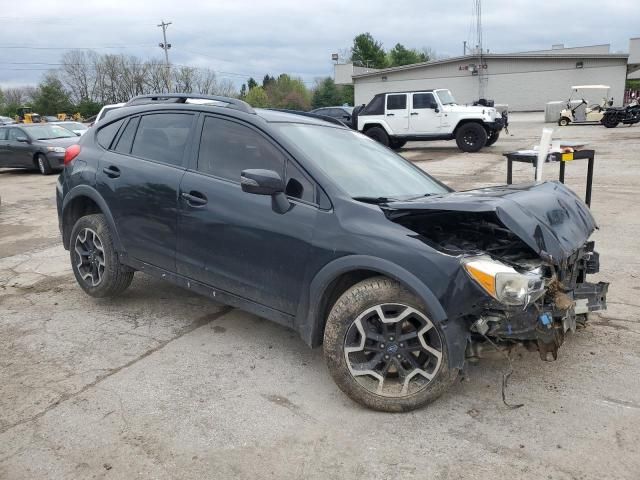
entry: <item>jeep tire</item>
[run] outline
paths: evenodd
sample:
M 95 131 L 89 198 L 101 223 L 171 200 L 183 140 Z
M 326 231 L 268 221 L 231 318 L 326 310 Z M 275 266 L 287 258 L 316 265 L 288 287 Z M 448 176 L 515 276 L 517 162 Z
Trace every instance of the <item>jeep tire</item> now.
M 446 336 L 437 323 L 431 321 L 420 299 L 396 281 L 382 276 L 377 276 L 362 281 L 347 290 L 336 302 L 329 313 L 324 334 L 324 354 L 329 371 L 339 388 L 353 400 L 369 408 L 389 412 L 405 412 L 424 406 L 439 397 L 453 382 L 457 376 L 457 369 L 449 370 Z
M 89 295 L 98 298 L 116 296 L 126 290 L 131 283 L 134 275 L 134 270 L 120 263 L 117 253 L 114 246 L 111 232 L 104 214 L 85 215 L 76 221 L 71 233 L 69 249 L 73 272 L 80 287 Z
M 489 132 L 485 146 L 490 146 L 496 143 L 499 138 L 500 134 L 500 130 L 491 130 Z
M 476 152 L 486 145 L 487 141 L 487 132 L 483 125 L 474 122 L 470 122 L 464 124 L 457 129 L 456 136 L 456 142 L 459 149 L 465 152 Z
M 390 140 L 388 135 L 385 130 L 381 127 L 371 127 L 363 133 L 369 137 L 385 146 L 389 146 Z
M 399 139 L 391 139 L 389 144 L 390 148 L 394 150 L 398 150 L 402 148 L 407 142 L 407 140 Z

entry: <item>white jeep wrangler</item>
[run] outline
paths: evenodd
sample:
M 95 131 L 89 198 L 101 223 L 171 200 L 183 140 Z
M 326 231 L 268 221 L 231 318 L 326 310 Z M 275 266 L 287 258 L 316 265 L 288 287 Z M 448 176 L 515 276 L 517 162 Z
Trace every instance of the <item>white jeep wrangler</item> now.
M 398 149 L 405 145 L 407 141 L 456 140 L 458 147 L 464 152 L 475 152 L 486 146 L 492 145 L 498 140 L 501 129 L 507 127 L 507 115 L 498 113 L 494 107 L 480 106 L 467 106 L 457 105 L 449 90 L 445 89 L 429 90 L 378 94 L 356 114 L 357 129 L 379 142 L 394 149 Z

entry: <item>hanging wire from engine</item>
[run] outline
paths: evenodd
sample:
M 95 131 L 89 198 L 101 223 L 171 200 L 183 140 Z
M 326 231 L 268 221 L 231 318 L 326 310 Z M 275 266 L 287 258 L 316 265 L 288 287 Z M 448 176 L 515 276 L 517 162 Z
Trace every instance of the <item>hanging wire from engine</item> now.
M 511 358 L 508 354 L 499 348 L 486 334 L 481 334 L 495 349 L 499 353 L 505 357 L 508 363 L 509 368 L 507 372 L 503 373 L 502 379 L 501 392 L 503 402 L 506 407 L 513 410 L 523 407 L 525 403 L 515 404 L 511 404 L 507 402 L 506 397 L 506 389 L 508 384 L 508 380 L 513 372 L 513 366 Z

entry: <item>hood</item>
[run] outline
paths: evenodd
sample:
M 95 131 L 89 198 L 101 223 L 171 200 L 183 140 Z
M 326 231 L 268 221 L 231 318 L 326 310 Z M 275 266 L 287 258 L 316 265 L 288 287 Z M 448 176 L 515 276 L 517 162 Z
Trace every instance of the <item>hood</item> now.
M 448 113 L 457 113 L 476 114 L 480 116 L 486 115 L 495 118 L 496 114 L 496 110 L 494 107 L 478 106 L 469 106 L 454 104 L 456 105 L 444 105 L 443 110 Z
M 56 146 L 65 147 L 65 148 L 78 142 L 78 140 L 81 138 L 77 136 L 75 137 L 61 138 L 42 140 L 35 140 L 34 143 L 45 146 Z
M 399 201 L 386 204 L 386 213 L 390 217 L 413 211 L 467 212 L 474 213 L 493 212 L 502 224 L 543 258 L 552 257 L 552 261 L 557 264 L 565 260 L 582 246 L 597 226 L 594 219 L 585 203 L 568 188 L 559 182 L 544 182 L 492 187 L 427 197 L 414 201 Z

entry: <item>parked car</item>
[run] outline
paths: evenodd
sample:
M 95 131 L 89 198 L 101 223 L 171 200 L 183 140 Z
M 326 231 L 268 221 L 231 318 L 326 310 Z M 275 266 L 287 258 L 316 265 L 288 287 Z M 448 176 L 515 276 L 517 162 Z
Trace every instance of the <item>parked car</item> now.
M 118 103 L 114 104 L 104 105 L 97 115 L 94 122 L 92 123 L 97 123 L 101 120 L 110 112 L 125 105 L 125 103 Z
M 9 117 L 4 116 L 0 116 L 0 126 L 3 125 L 8 125 L 17 123 L 15 121 L 15 120 Z
M 66 147 L 76 143 L 79 137 L 74 133 L 56 124 L 37 123 L 39 124 L 23 124 L 0 127 L 0 167 L 26 168 L 30 169 L 37 168 L 44 176 L 62 168 Z
M 501 130 L 507 126 L 506 119 L 492 107 L 458 105 L 449 90 L 445 89 L 382 93 L 375 96 L 357 115 L 357 129 L 377 141 L 394 149 L 402 148 L 408 141 L 455 140 L 459 149 L 465 152 L 477 152 L 483 147 L 492 145 L 498 140 Z
M 70 251 L 71 266 L 79 286 L 92 297 L 111 297 L 124 292 L 138 270 L 295 329 L 309 346 L 323 345 L 329 371 L 340 388 L 354 400 L 374 409 L 403 412 L 426 404 L 447 389 L 465 363 L 465 356 L 487 341 L 509 345 L 521 343 L 554 357 L 567 332 L 587 313 L 606 307 L 607 283 L 588 283 L 587 276 L 599 270 L 598 256 L 589 237 L 597 225 L 588 208 L 570 189 L 557 182 L 499 186 L 457 193 L 384 146 L 353 130 L 310 116 L 252 108 L 241 100 L 211 96 L 219 105 L 188 104 L 189 95 L 138 96 L 81 137 L 78 145 L 67 148 L 64 170 L 57 181 L 57 208 L 64 247 Z
M 43 122 L 52 123 L 58 123 L 60 120 L 55 116 L 42 116 L 41 118 Z
M 61 126 L 73 132 L 78 136 L 82 135 L 87 131 L 89 127 L 79 122 L 71 121 L 62 121 L 57 123 L 57 125 Z
M 309 112 L 314 114 L 319 115 L 330 117 L 338 120 L 348 126 L 351 126 L 352 120 L 352 113 L 354 108 L 349 106 L 338 106 L 334 107 L 324 107 L 312 110 Z

